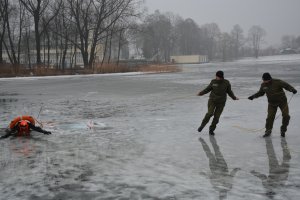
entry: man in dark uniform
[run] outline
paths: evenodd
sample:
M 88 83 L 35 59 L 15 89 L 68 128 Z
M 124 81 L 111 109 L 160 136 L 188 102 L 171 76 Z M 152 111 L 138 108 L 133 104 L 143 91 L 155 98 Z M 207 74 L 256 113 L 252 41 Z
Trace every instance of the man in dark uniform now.
M 210 127 L 209 128 L 209 134 L 211 135 L 215 135 L 214 130 L 215 130 L 218 123 L 223 110 L 226 103 L 227 98 L 227 94 L 234 100 L 239 100 L 234 94 L 231 89 L 231 85 L 229 81 L 225 79 L 224 78 L 224 72 L 219 70 L 216 74 L 216 79 L 213 79 L 209 85 L 202 91 L 198 93 L 198 97 L 206 94 L 210 92 L 210 94 L 208 102 L 208 111 L 205 116 L 199 128 L 198 127 L 198 132 L 201 132 L 202 130 L 209 121 L 212 116 L 214 116 L 213 120 Z
M 261 85 L 260 90 L 255 94 L 247 98 L 250 100 L 260 97 L 266 94 L 268 99 L 268 116 L 267 116 L 265 128 L 266 128 L 265 133 L 262 137 L 267 137 L 271 135 L 274 121 L 278 107 L 279 107 L 282 113 L 282 117 L 281 136 L 284 137 L 287 130 L 287 127 L 289 123 L 290 118 L 288 105 L 287 98 L 283 89 L 284 89 L 291 92 L 296 95 L 297 91 L 297 90 L 287 83 L 281 80 L 277 79 L 273 79 L 269 73 L 264 73 L 262 77 L 263 81 Z

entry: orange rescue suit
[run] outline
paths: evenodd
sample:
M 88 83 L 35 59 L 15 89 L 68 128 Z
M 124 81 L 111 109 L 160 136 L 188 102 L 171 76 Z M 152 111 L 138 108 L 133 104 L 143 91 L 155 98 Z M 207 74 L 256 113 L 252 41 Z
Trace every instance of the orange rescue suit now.
M 21 121 L 26 121 L 32 124 L 33 125 L 35 125 L 35 121 L 33 117 L 31 116 L 23 115 L 25 116 L 20 116 L 13 119 L 10 124 L 9 127 L 10 129 L 14 129 L 17 124 L 18 126 Z M 18 129 L 17 129 L 18 131 L 17 136 L 25 135 L 29 135 L 30 133 L 30 129 L 28 124 L 25 129 L 23 127 L 22 130 L 19 126 Z

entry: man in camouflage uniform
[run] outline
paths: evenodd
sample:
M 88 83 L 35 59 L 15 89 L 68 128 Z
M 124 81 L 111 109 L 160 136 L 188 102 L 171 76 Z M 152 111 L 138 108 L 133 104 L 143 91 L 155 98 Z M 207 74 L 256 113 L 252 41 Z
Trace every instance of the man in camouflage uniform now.
M 238 100 L 238 99 L 234 94 L 231 89 L 231 85 L 229 81 L 225 79 L 224 80 L 224 75 L 223 71 L 218 71 L 216 74 L 216 79 L 213 79 L 211 82 L 205 89 L 198 93 L 198 97 L 206 94 L 210 92 L 210 94 L 208 102 L 208 111 L 205 116 L 199 128 L 198 127 L 198 132 L 201 132 L 202 130 L 209 121 L 212 116 L 214 116 L 213 120 L 210 127 L 209 128 L 209 134 L 211 135 L 215 135 L 214 130 L 215 130 L 218 123 L 223 110 L 226 103 L 227 98 L 227 94 L 234 100 Z
M 271 135 L 274 121 L 278 107 L 279 107 L 282 113 L 282 117 L 281 136 L 284 137 L 287 130 L 287 127 L 289 123 L 290 118 L 289 113 L 289 109 L 288 105 L 287 98 L 283 89 L 284 89 L 291 92 L 296 95 L 297 91 L 297 90 L 287 83 L 281 80 L 277 79 L 272 79 L 271 75 L 268 73 L 264 73 L 262 77 L 263 81 L 261 85 L 260 90 L 255 94 L 247 98 L 250 100 L 260 97 L 266 94 L 268 99 L 268 116 L 267 116 L 265 128 L 266 128 L 265 133 L 262 137 L 267 137 Z

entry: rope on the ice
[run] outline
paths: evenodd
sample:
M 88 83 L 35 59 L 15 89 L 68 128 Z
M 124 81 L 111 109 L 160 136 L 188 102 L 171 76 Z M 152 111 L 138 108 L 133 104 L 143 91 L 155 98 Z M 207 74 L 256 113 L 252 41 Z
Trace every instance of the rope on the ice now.
M 288 106 L 290 103 L 290 102 L 294 96 L 294 95 L 293 93 L 287 104 L 284 108 L 283 110 L 285 110 Z M 281 115 L 279 114 L 278 114 L 274 121 Z
M 38 123 L 40 127 L 43 128 L 43 123 L 39 121 L 35 118 L 33 116 L 34 119 L 37 123 L 37 125 Z
M 37 118 L 33 117 L 36 122 L 38 123 L 41 128 L 43 128 L 43 126 L 42 122 L 41 122 L 37 120 L 38 119 L 43 108 L 43 105 L 42 105 L 37 116 Z
M 244 130 L 251 132 L 260 132 L 264 130 L 265 128 L 256 129 L 252 129 L 246 128 L 236 125 L 233 126 L 233 127 Z M 294 96 L 294 95 L 293 93 L 287 104 L 284 108 L 283 110 L 285 110 L 290 103 Z M 280 114 L 279 114 L 275 117 L 274 122 L 279 118 Z
M 253 129 L 242 127 L 238 125 L 235 125 L 232 127 L 236 128 L 250 132 L 259 132 L 265 129 L 266 128 L 257 129 Z
M 43 105 L 42 105 L 39 111 L 37 118 L 38 119 L 43 108 Z

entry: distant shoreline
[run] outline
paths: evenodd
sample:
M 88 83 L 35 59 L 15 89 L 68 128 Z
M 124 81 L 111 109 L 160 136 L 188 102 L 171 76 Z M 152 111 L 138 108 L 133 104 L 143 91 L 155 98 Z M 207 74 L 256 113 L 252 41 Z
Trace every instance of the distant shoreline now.
M 51 68 L 43 67 L 37 67 L 33 69 L 15 68 L 11 65 L 7 65 L 1 66 L 0 64 L 0 78 L 9 78 L 32 77 L 56 76 L 88 75 L 103 74 L 131 73 L 165 73 L 180 72 L 181 68 L 176 65 L 170 64 L 150 64 L 146 65 L 129 67 L 131 66 L 122 66 L 112 65 L 106 66 L 96 69 L 71 69 L 59 70 Z

